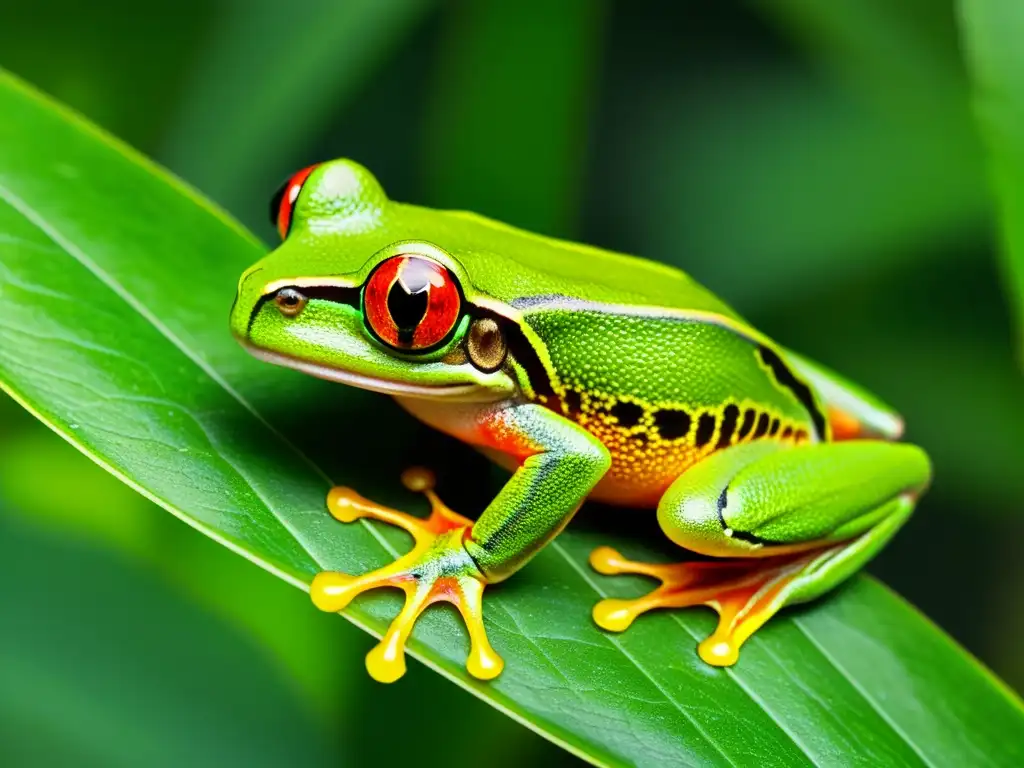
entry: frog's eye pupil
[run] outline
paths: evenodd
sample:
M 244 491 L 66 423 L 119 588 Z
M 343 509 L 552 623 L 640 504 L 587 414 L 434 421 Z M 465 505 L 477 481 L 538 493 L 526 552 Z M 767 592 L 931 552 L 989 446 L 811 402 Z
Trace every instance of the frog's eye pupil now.
M 273 196 L 270 203 L 270 216 L 271 222 L 277 229 L 282 239 L 286 238 L 290 230 L 295 206 L 304 184 L 308 177 L 319 165 L 313 165 L 300 170 L 288 179 L 277 191 Z
M 426 351 L 442 344 L 455 328 L 460 314 L 460 295 L 455 279 L 446 268 L 430 259 L 414 255 L 401 255 L 389 258 L 380 264 L 371 275 L 366 284 L 363 297 L 365 319 L 370 329 L 381 341 L 400 350 L 413 352 Z
M 406 345 L 411 344 L 417 327 L 427 313 L 429 297 L 429 289 L 425 288 L 418 291 L 411 291 L 399 280 L 395 280 L 388 294 L 387 303 L 388 312 L 397 328 L 399 341 Z

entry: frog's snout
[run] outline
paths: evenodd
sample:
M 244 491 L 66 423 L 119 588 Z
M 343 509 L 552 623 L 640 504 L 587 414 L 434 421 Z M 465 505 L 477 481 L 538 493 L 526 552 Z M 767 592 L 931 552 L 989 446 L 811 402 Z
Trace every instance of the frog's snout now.
M 259 286 L 253 279 L 258 272 L 262 271 L 262 266 L 245 272 L 239 281 L 229 315 L 229 323 L 232 333 L 238 340 L 243 341 L 248 339 L 251 315 L 258 302 L 260 290 Z

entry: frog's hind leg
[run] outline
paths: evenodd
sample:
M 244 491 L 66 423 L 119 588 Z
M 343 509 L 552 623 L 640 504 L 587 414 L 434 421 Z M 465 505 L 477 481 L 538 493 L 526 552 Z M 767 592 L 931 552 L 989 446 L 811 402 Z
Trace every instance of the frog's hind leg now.
M 666 565 L 655 565 L 628 560 L 613 549 L 606 547 L 595 549 L 589 561 L 594 569 L 606 575 L 635 574 L 650 576 L 661 580 L 661 585 L 648 594 L 633 600 L 605 599 L 594 606 L 593 617 L 598 626 L 609 631 L 625 631 L 637 616 L 655 608 L 679 608 L 700 605 L 711 607 L 720 615 L 716 630 L 698 646 L 698 653 L 705 662 L 714 666 L 730 666 L 738 661 L 740 646 L 784 605 L 811 599 L 826 591 L 850 574 L 837 570 L 842 566 L 841 554 L 857 557 L 849 544 L 837 546 L 807 554 L 752 560 L 697 561 Z M 858 568 L 860 561 L 846 563 L 851 573 Z M 912 502 L 906 502 L 906 516 L 911 512 Z
M 785 605 L 808 601 L 832 589 L 862 567 L 888 541 L 909 516 L 930 472 L 926 457 L 912 446 L 869 441 L 804 446 L 788 449 L 748 443 L 721 451 L 684 474 L 668 491 L 659 506 L 659 520 L 669 538 L 688 549 L 726 559 L 657 566 L 628 560 L 608 547 L 597 548 L 591 556 L 592 567 L 605 574 L 640 574 L 661 580 L 661 587 L 636 600 L 603 600 L 594 607 L 595 623 L 611 631 L 624 631 L 638 615 L 652 609 L 707 605 L 719 613 L 718 629 L 698 647 L 702 660 L 718 667 L 736 663 L 742 643 Z

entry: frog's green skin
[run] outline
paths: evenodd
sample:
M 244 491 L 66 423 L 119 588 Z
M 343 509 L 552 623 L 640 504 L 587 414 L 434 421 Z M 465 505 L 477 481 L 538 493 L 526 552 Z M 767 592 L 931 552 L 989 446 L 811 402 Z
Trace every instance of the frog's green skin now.
M 683 548 L 731 560 L 666 567 L 632 563 L 604 547 L 591 560 L 603 573 L 642 572 L 662 580 L 662 587 L 639 601 L 603 601 L 594 616 L 605 629 L 623 630 L 637 614 L 652 607 L 706 603 L 720 610 L 720 629 L 700 647 L 702 658 L 716 665 L 734 664 L 742 641 L 782 606 L 822 595 L 862 566 L 906 520 L 930 478 L 929 460 L 918 447 L 893 442 L 903 430 L 899 417 L 858 388 L 773 343 L 702 286 L 674 267 L 530 234 L 467 212 L 437 211 L 390 201 L 366 168 L 341 159 L 317 166 L 283 204 L 284 244 L 243 274 L 231 319 L 233 332 L 254 355 L 310 373 L 392 395 L 417 418 L 484 451 L 516 472 L 475 524 L 436 512 L 427 528 L 346 491 L 330 507 L 339 520 L 371 515 L 402 525 L 419 537 L 417 549 L 393 567 L 354 580 L 331 573 L 313 583 L 314 600 L 325 609 L 338 610 L 361 590 L 386 584 L 407 589 L 409 604 L 371 660 L 371 673 L 390 680 L 402 674 L 402 644 L 424 604 L 446 598 L 463 607 L 475 639 L 470 670 L 485 678 L 501 670 L 479 627 L 479 585 L 507 578 L 557 535 L 587 496 L 628 506 L 655 508 L 664 534 Z M 396 349 L 370 330 L 365 285 L 376 268 L 395 256 L 423 257 L 443 266 L 461 293 L 459 320 L 447 338 L 423 353 Z M 281 291 L 302 293 L 300 311 L 288 310 Z M 480 343 L 473 327 L 498 329 Z

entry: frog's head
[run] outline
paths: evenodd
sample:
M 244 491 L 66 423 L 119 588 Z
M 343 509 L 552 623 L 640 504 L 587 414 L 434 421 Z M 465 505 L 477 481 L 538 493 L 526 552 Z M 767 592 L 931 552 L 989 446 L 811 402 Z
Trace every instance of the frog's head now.
M 301 170 L 286 183 L 272 201 L 271 215 L 283 239 L 282 245 L 243 274 L 231 316 L 232 330 L 243 346 L 259 358 L 325 378 L 393 395 L 464 400 L 498 400 L 511 394 L 516 386 L 506 363 L 505 319 L 467 300 L 464 287 L 469 285 L 463 266 L 441 248 L 428 242 L 395 238 L 411 234 L 387 224 L 387 200 L 379 184 L 366 169 L 350 161 L 339 160 Z

